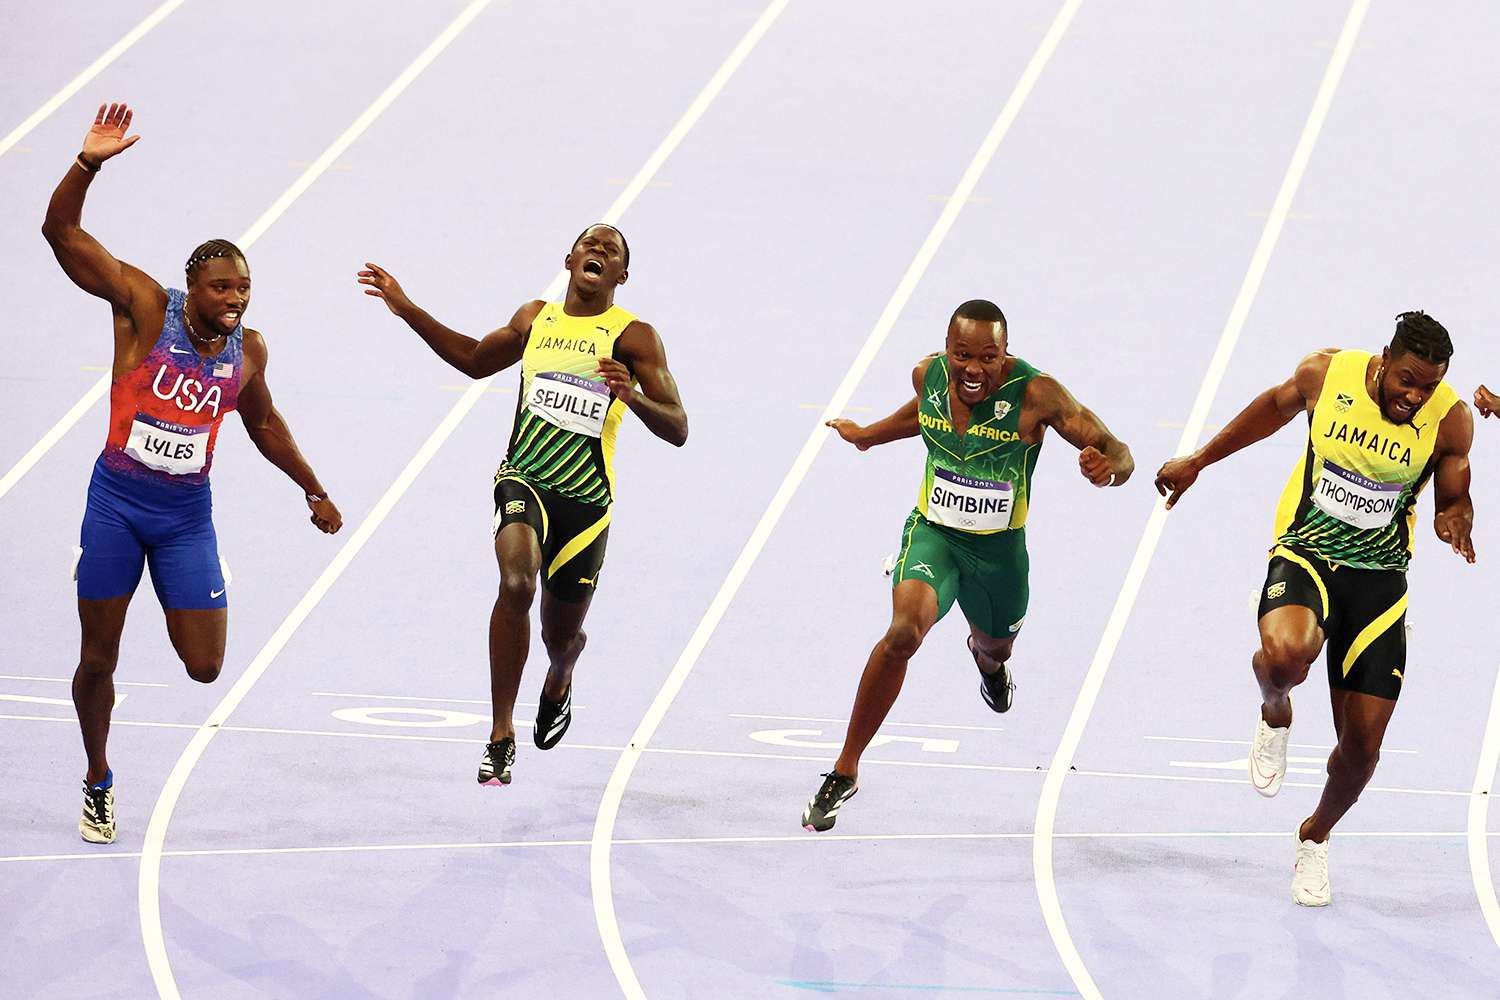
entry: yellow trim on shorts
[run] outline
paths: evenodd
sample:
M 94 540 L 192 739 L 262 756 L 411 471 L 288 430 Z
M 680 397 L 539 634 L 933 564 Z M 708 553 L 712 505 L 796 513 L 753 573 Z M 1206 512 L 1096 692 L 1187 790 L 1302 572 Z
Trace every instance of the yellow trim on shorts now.
M 898 582 L 904 577 L 906 562 L 913 534 L 917 525 L 917 521 L 914 517 L 906 531 L 901 550 L 901 556 L 897 571 L 895 575 Z
M 1325 583 L 1311 562 L 1284 546 L 1278 545 L 1273 550 L 1272 555 L 1284 558 L 1305 569 L 1314 581 L 1320 596 L 1322 604 L 1322 618 L 1325 622 L 1330 615 L 1330 601 Z
M 522 477 L 514 475 L 496 476 L 495 482 L 496 486 L 503 481 L 511 481 L 519 483 L 527 488 L 534 498 L 541 513 L 542 523 L 542 537 L 538 544 L 545 544 L 549 530 L 549 518 L 545 505 L 534 487 Z M 501 526 L 498 518 L 504 511 L 497 511 L 497 519 L 494 526 L 494 533 L 497 537 Z
M 1363 628 L 1351 645 L 1342 663 L 1342 676 L 1347 677 L 1355 663 L 1370 645 L 1393 625 L 1406 612 L 1409 595 L 1404 594 L 1393 606 Z
M 546 575 L 549 579 L 571 560 L 591 545 L 610 523 L 612 510 L 607 508 L 602 517 L 567 542 L 558 553 L 548 568 Z

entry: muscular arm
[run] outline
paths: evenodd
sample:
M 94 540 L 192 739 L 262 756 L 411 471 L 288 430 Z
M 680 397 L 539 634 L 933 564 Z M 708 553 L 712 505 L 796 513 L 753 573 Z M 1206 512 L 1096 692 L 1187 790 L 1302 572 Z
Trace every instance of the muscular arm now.
M 337 532 L 342 522 L 340 513 L 327 495 L 321 483 L 301 453 L 286 422 L 274 405 L 265 377 L 268 353 L 263 337 L 256 331 L 246 329 L 245 334 L 246 376 L 239 393 L 238 408 L 248 436 L 263 456 L 296 483 L 308 498 L 313 523 L 328 534 Z
M 1306 413 L 1321 392 L 1330 359 L 1338 350 L 1331 348 L 1314 353 L 1303 359 L 1289 379 L 1262 392 L 1209 441 L 1192 454 L 1172 459 L 1163 465 L 1157 475 L 1155 485 L 1160 494 L 1168 497 L 1166 508 L 1171 509 L 1180 497 L 1194 482 L 1203 469 L 1254 443 L 1269 437 L 1299 414 Z
M 1439 538 L 1470 563 L 1476 561 L 1472 542 L 1473 506 L 1469 491 L 1471 475 L 1469 455 L 1473 437 L 1473 416 L 1466 405 L 1459 401 L 1448 411 L 1440 425 L 1435 450 L 1436 466 L 1433 477 L 1435 496 L 1434 530 Z
M 1043 422 L 1080 451 L 1080 470 L 1095 486 L 1122 486 L 1131 476 L 1135 467 L 1133 457 L 1127 445 L 1112 434 L 1097 415 L 1077 401 L 1054 377 L 1040 374 L 1033 379 L 1028 388 L 1034 395 Z
M 657 333 L 649 324 L 634 320 L 615 342 L 615 358 L 600 359 L 599 369 L 615 396 L 625 402 L 653 434 L 680 448 L 688 438 L 688 421 L 675 380 L 668 367 L 664 347 Z M 632 373 L 639 387 L 631 386 Z
M 381 267 L 369 263 L 357 275 L 358 282 L 366 287 L 364 293 L 382 299 L 393 314 L 407 323 L 440 358 L 456 369 L 474 379 L 485 378 L 517 363 L 521 358 L 532 322 L 545 304 L 540 299 L 528 302 L 515 312 L 508 324 L 477 340 L 447 327 L 413 302 L 393 277 Z
M 890 415 L 869 425 L 860 425 L 847 419 L 839 418 L 827 421 L 825 425 L 832 428 L 844 439 L 863 451 L 871 447 L 917 436 L 921 433 L 918 417 L 922 389 L 928 365 L 934 360 L 931 356 L 923 359 L 914 368 L 912 374 L 913 390 L 917 394 Z
M 166 292 L 144 272 L 115 258 L 98 240 L 82 228 L 81 219 L 85 197 L 100 165 L 135 142 L 135 138 L 123 140 L 132 112 L 118 105 L 107 113 L 103 106 L 86 140 L 80 159 L 94 169 L 92 173 L 77 162 L 71 164 L 50 199 L 41 231 L 66 275 L 82 290 L 109 302 L 117 318 L 128 326 L 151 328 L 151 320 L 135 321 L 141 313 L 165 308 Z

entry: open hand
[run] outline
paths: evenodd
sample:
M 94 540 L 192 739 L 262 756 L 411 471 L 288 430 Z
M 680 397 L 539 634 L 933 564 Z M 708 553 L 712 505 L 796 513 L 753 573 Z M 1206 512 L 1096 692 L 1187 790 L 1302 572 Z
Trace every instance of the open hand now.
M 1471 536 L 1472 528 L 1472 516 L 1458 511 L 1440 511 L 1435 515 L 1434 528 L 1439 538 L 1450 545 L 1455 553 L 1465 558 L 1467 562 L 1473 564 L 1476 560 Z
M 365 294 L 379 298 L 384 302 L 392 313 L 400 318 L 406 310 L 412 309 L 413 305 L 396 279 L 381 267 L 367 261 L 365 269 L 357 272 L 357 282 L 366 286 Z
M 833 429 L 845 441 L 855 445 L 858 450 L 863 451 L 867 450 L 870 446 L 863 436 L 865 428 L 853 421 L 842 418 L 836 418 L 825 422 L 827 426 Z
M 1167 461 L 1158 471 L 1155 481 L 1155 485 L 1160 495 L 1167 497 L 1166 509 L 1170 510 L 1186 490 L 1192 486 L 1201 471 L 1191 457 L 1180 457 Z
M 124 103 L 111 103 L 100 107 L 93 124 L 84 139 L 81 155 L 91 168 L 96 168 L 105 161 L 129 148 L 139 140 L 139 134 L 126 137 L 134 112 Z

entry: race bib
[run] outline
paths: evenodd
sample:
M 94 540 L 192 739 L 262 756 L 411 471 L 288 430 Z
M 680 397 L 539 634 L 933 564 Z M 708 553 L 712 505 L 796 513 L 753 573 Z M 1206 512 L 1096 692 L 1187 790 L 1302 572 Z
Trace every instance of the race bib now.
M 187 475 L 199 472 L 205 467 L 211 425 L 191 427 L 137 413 L 124 449 L 125 453 L 146 467 L 174 475 Z
M 1358 529 L 1374 529 L 1386 527 L 1396 515 L 1404 483 L 1379 483 L 1342 468 L 1331 462 L 1325 460 L 1318 482 L 1314 485 L 1313 502 L 1320 510 Z
M 934 479 L 927 498 L 927 519 L 933 523 L 968 531 L 991 531 L 1007 529 L 1010 525 L 1014 500 L 1012 483 L 995 482 L 967 477 L 938 468 L 934 470 Z
M 601 437 L 611 397 L 606 383 L 560 372 L 539 372 L 532 380 L 526 401 L 527 408 L 539 417 L 559 428 L 594 438 Z

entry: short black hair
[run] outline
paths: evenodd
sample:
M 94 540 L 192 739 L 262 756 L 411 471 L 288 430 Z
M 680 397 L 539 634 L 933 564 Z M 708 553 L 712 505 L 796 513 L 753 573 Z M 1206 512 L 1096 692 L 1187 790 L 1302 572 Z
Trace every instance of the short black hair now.
M 973 299 L 964 302 L 956 308 L 949 322 L 961 318 L 1000 324 L 1003 330 L 1008 330 L 1007 321 L 1001 309 L 993 302 L 981 299 Z
M 1392 355 L 1413 354 L 1435 364 L 1447 364 L 1453 355 L 1453 346 L 1448 332 L 1442 324 L 1421 310 L 1413 310 L 1398 314 L 1396 329 L 1389 348 Z
M 186 263 L 185 268 L 186 274 L 191 275 L 199 265 L 210 259 L 229 257 L 235 258 L 247 263 L 244 253 L 232 242 L 222 239 L 212 239 L 202 244 L 193 251 Z
M 601 222 L 590 225 L 575 238 L 572 247 L 576 247 L 581 240 L 594 228 L 607 228 L 615 232 L 620 238 L 624 250 L 623 257 L 624 267 L 628 270 L 630 262 L 630 250 L 628 242 L 623 232 L 613 225 Z

